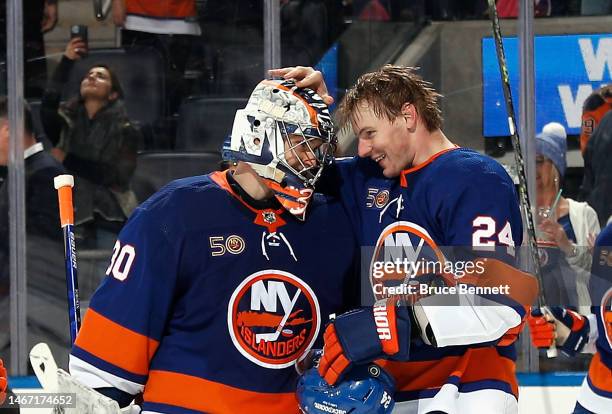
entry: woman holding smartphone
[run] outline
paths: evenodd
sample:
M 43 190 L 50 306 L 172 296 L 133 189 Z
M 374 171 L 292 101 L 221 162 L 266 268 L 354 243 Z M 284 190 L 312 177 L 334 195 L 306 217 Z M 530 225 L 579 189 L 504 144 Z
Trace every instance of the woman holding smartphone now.
M 110 67 L 104 64 L 95 64 L 89 68 L 80 83 L 79 93 L 65 103 L 60 103 L 63 88 L 76 61 L 87 53 L 87 43 L 80 37 L 73 37 L 68 43 L 64 54 L 43 97 L 41 115 L 46 134 L 54 146 L 52 153 L 76 179 L 74 196 L 76 209 L 75 220 L 78 235 L 86 242 L 84 247 L 95 248 L 112 248 L 116 235 L 137 203 L 134 193 L 128 187 L 136 165 L 136 155 L 140 132 L 129 120 L 123 100 L 123 91 L 119 80 Z

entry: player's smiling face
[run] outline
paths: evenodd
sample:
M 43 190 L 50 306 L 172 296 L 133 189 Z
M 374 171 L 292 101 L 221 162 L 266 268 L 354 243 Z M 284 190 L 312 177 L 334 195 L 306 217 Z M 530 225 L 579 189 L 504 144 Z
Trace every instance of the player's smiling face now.
M 414 149 L 412 149 L 410 134 L 404 117 L 400 116 L 391 121 L 383 116 L 376 115 L 371 106 L 365 102 L 359 104 L 358 112 L 352 122 L 353 129 L 358 138 L 358 155 L 363 158 L 372 158 L 383 170 L 384 176 L 391 178 L 399 176 L 401 171 L 409 167 L 414 157 Z

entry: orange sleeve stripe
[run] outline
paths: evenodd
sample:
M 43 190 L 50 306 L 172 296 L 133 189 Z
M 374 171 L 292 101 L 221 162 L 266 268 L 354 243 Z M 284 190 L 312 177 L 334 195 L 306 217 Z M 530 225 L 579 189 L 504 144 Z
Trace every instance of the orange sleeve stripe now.
M 149 375 L 144 394 L 144 401 L 175 406 L 203 412 L 234 413 L 247 411 L 251 414 L 295 414 L 299 412 L 296 398 L 294 393 L 262 393 L 244 390 L 193 376 L 165 371 L 152 370 Z
M 159 342 L 124 327 L 98 313 L 91 308 L 86 312 L 81 329 L 76 339 L 75 344 L 82 349 L 109 363 L 127 371 L 139 375 L 147 375 L 150 361 L 157 349 Z
M 451 375 L 459 377 L 461 383 L 466 383 L 484 380 L 495 380 L 509 383 L 514 395 L 518 397 L 518 385 L 515 373 L 515 365 L 512 360 L 500 356 L 493 347 L 484 348 L 472 349 L 462 356 L 448 356 L 439 360 L 412 362 L 405 362 L 382 360 L 375 361 L 391 373 L 395 379 L 397 391 L 414 391 L 440 387 L 445 384 Z
M 588 376 L 592 384 L 599 389 L 608 392 L 612 392 L 612 369 L 606 366 L 601 360 L 601 356 L 599 352 L 597 352 L 592 359 L 589 367 Z

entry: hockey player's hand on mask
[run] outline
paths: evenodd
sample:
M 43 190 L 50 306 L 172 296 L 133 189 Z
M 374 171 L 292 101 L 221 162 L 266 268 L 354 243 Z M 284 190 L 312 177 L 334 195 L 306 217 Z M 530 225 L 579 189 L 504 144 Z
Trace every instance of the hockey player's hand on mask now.
M 582 350 L 588 341 L 589 335 L 589 320 L 584 316 L 571 310 L 558 307 L 550 307 L 550 313 L 545 313 L 539 308 L 534 308 L 528 318 L 532 343 L 538 348 L 549 348 L 555 342 L 556 346 L 565 354 L 569 356 L 573 356 Z
M 398 305 L 394 302 L 388 302 L 378 305 L 357 309 L 341 315 L 334 319 L 328 324 L 324 334 L 324 342 L 323 353 L 319 365 L 319 372 L 326 382 L 333 386 L 345 374 L 352 365 L 368 363 L 380 358 L 391 357 L 402 359 L 408 357 L 411 322 L 408 307 Z
M 8 384 L 7 377 L 8 377 L 6 369 L 3 364 L 3 362 L 1 358 L 0 360 L 0 405 L 4 402 L 6 395 L 6 391 Z

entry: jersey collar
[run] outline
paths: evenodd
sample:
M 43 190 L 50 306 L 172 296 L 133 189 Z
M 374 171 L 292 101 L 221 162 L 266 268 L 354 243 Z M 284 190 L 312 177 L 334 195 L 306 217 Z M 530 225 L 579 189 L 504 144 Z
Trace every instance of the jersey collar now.
M 407 175 L 415 172 L 427 166 L 437 158 L 442 155 L 446 153 L 460 148 L 459 146 L 455 145 L 454 147 L 443 150 L 436 153 L 430 157 L 422 163 L 407 169 L 403 170 L 400 174 L 400 184 L 402 188 L 407 188 L 408 184 Z
M 211 179 L 218 185 L 229 193 L 233 197 L 255 214 L 254 223 L 267 228 L 270 233 L 276 232 L 277 228 L 282 226 L 287 223 L 281 216 L 284 211 L 286 211 L 282 206 L 277 209 L 268 208 L 262 209 L 257 209 L 249 204 L 233 190 L 228 181 L 227 174 L 229 174 L 229 170 L 219 171 L 210 174 Z

